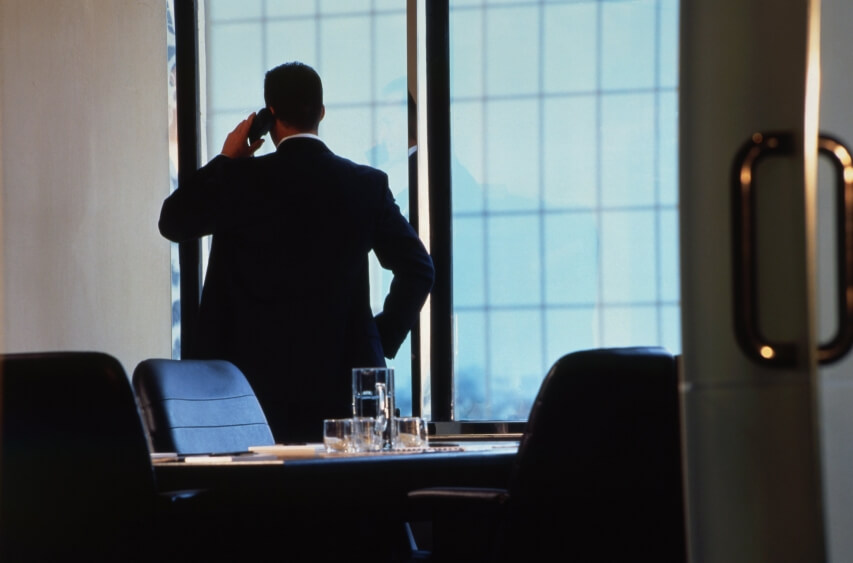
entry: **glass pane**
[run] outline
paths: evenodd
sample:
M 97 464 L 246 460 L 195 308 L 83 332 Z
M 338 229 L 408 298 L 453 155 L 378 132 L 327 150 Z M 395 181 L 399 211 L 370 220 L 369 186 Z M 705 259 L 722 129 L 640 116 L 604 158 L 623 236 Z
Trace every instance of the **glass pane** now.
M 659 34 L 659 47 L 658 52 L 660 68 L 659 87 L 676 89 L 678 87 L 678 50 L 670 46 L 678 44 L 679 16 L 679 0 L 661 0 L 658 2 L 660 22 L 658 26 Z
M 539 209 L 540 185 L 536 167 L 539 146 L 526 135 L 519 135 L 518 132 L 527 130 L 534 124 L 538 123 L 538 103 L 534 100 L 488 101 L 484 108 L 486 125 L 484 133 L 486 151 L 485 174 L 488 209 L 493 211 L 504 210 Z
M 459 10 L 454 11 L 450 27 L 450 58 L 451 62 L 450 77 L 452 90 L 457 98 L 482 96 L 484 68 L 482 62 L 483 33 L 482 12 L 478 10 Z
M 311 16 L 312 20 L 316 13 L 318 0 L 301 0 L 297 2 L 292 1 L 272 0 L 264 0 L 267 17 L 271 18 L 280 17 L 305 16 Z M 223 0 L 218 0 L 218 3 L 224 3 Z M 234 4 L 242 4 L 239 2 L 234 2 Z
M 658 27 L 656 23 L 657 0 L 633 0 L 624 2 L 601 2 L 602 19 L 601 23 L 602 55 L 600 71 L 603 88 L 613 90 L 622 89 L 655 88 L 656 53 L 655 49 Z
M 251 112 L 261 106 L 263 101 L 262 88 L 264 73 L 262 53 L 263 46 L 260 23 L 255 22 L 232 24 L 224 21 L 220 23 L 211 23 L 208 28 L 207 37 L 206 69 L 207 85 L 206 91 L 208 107 L 223 110 L 227 109 L 232 110 L 249 107 Z M 219 138 L 217 146 L 220 146 L 224 138 Z
M 544 346 L 543 333 L 543 313 L 538 308 L 533 310 L 515 309 L 494 311 L 489 316 L 489 369 L 490 391 L 489 401 L 486 406 L 486 416 L 491 419 L 504 420 L 526 420 L 540 383 L 544 374 L 543 359 Z
M 542 262 L 540 238 L 540 217 L 534 214 L 526 214 L 518 216 L 495 216 L 486 220 L 487 255 L 486 263 L 487 271 L 487 305 L 535 305 L 541 301 L 541 282 Z
M 232 21 L 241 19 L 258 18 L 263 14 L 264 0 L 242 0 L 239 2 L 220 1 L 207 2 L 205 15 L 208 22 L 220 21 Z
M 545 91 L 558 93 L 575 92 L 591 92 L 597 89 L 598 63 L 598 52 L 596 45 L 598 38 L 597 13 L 597 3 L 591 2 L 548 5 L 544 9 L 543 61 L 544 69 L 543 82 Z
M 457 418 L 471 420 L 488 418 L 487 410 L 487 397 L 489 380 L 486 376 L 487 355 L 486 354 L 487 316 L 479 310 L 458 309 L 455 315 L 455 326 L 458 339 L 465 342 L 466 346 L 458 348 L 454 359 L 455 369 L 455 394 Z
M 539 85 L 539 65 L 529 63 L 540 59 L 539 41 L 519 41 L 507 40 L 511 37 L 523 37 L 534 38 L 540 35 L 538 11 L 527 7 L 508 8 L 487 10 L 485 25 L 485 51 L 487 55 L 484 59 L 486 78 L 486 91 L 489 96 L 503 96 L 535 93 Z
M 457 215 L 453 222 L 453 256 L 463 256 L 465 260 L 457 260 L 454 266 L 453 289 L 454 302 L 457 309 L 471 307 L 483 307 L 486 302 L 486 271 L 484 237 L 485 233 L 484 218 L 476 215 L 470 216 Z
M 659 108 L 658 113 L 659 127 L 657 139 L 658 144 L 657 151 L 657 170 L 659 201 L 662 205 L 671 206 L 674 210 L 678 201 L 678 164 L 677 160 L 678 140 L 678 97 L 675 91 L 661 93 L 658 100 Z
M 655 108 L 656 96 L 652 94 L 604 94 L 600 98 L 601 118 L 600 126 L 601 142 L 601 196 L 603 204 L 613 206 L 654 204 L 658 180 L 655 174 L 655 143 L 648 141 L 655 138 Z
M 399 69 L 407 68 L 407 53 L 404 47 L 407 41 L 407 25 L 405 12 L 399 11 L 375 17 L 373 25 L 376 45 L 375 52 L 373 92 L 376 98 L 380 101 L 396 102 L 407 97 L 407 77 L 399 75 Z
M 452 0 L 450 4 L 451 118 L 454 306 L 458 323 L 456 338 L 456 420 L 525 419 L 547 369 L 561 356 L 576 350 L 613 345 L 665 345 L 673 353 L 680 353 L 680 300 L 678 267 L 677 72 L 678 4 L 676 0 L 570 1 L 527 2 L 491 0 Z
M 634 306 L 609 307 L 604 309 L 603 313 L 602 330 L 603 335 L 602 346 L 609 347 L 629 346 L 641 343 L 648 343 L 650 339 L 649 335 L 658 334 L 659 315 L 655 307 L 651 306 Z
M 598 147 L 596 141 L 598 136 L 597 99 L 592 95 L 564 96 L 544 100 L 543 113 L 548 117 L 543 124 L 544 145 L 542 157 L 544 189 L 544 206 L 549 209 L 572 208 L 595 208 L 598 199 L 597 180 L 599 168 L 597 164 Z
M 318 0 L 321 14 L 337 14 L 344 13 L 365 12 L 371 10 L 371 0 Z
M 651 302 L 656 300 L 657 293 L 656 280 L 657 276 L 656 267 L 657 249 L 655 244 L 656 238 L 656 217 L 652 211 L 610 211 L 602 215 L 601 242 L 601 272 L 602 298 L 605 303 Z
M 678 249 L 679 245 L 679 217 L 676 209 L 667 209 L 661 211 L 658 217 L 659 236 L 660 276 L 661 282 L 659 299 L 676 305 L 680 300 L 680 265 Z
M 327 105 L 356 103 L 367 107 L 371 100 L 372 89 L 371 79 L 373 75 L 372 58 L 371 23 L 369 17 L 355 16 L 321 19 L 319 29 L 320 59 L 317 71 L 323 76 L 324 88 L 324 100 Z M 360 38 L 360 41 L 345 41 L 344 38 Z
M 562 212 L 545 215 L 544 247 L 545 265 L 544 263 L 546 303 L 553 306 L 568 305 L 583 305 L 591 307 L 597 302 L 599 290 L 598 273 L 600 262 L 599 224 L 596 213 L 591 212 Z
M 451 124 L 452 148 L 452 165 L 453 212 L 461 214 L 482 212 L 485 202 L 484 142 L 483 126 L 484 118 L 484 104 L 480 101 L 467 102 L 461 101 L 454 104 L 454 116 Z

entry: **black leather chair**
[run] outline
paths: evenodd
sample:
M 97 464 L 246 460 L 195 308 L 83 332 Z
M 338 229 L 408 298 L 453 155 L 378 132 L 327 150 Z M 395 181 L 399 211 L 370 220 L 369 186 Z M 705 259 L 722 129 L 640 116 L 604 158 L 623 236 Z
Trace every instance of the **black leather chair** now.
M 190 360 L 148 359 L 139 363 L 133 373 L 132 382 L 141 406 L 143 417 L 153 451 L 187 454 L 238 452 L 246 451 L 250 446 L 271 445 L 275 443 L 264 413 L 250 385 L 241 371 L 231 363 L 223 360 Z
M 675 358 L 659 346 L 585 350 L 571 353 L 556 361 L 544 380 L 531 411 L 507 489 L 420 489 L 409 494 L 414 514 L 432 521 L 431 561 L 577 561 L 581 562 L 652 561 L 657 563 L 686 561 L 686 552 L 678 384 Z
M 159 503 L 170 504 L 182 495 L 168 496 L 157 495 L 151 461 L 142 424 L 126 372 L 115 358 L 99 352 L 51 352 L 0 355 L 0 374 L 2 405 L 0 409 L 0 448 L 3 454 L 0 469 L 0 561 L 148 561 L 167 544 L 155 525 Z

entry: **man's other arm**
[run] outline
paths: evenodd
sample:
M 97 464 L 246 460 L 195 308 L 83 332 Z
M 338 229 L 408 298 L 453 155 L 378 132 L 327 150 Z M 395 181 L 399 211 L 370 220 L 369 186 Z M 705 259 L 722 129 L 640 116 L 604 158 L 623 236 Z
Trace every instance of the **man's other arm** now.
M 382 344 L 384 353 L 387 358 L 393 358 L 407 335 L 414 325 L 432 287 L 435 273 L 432 260 L 417 234 L 400 211 L 389 189 L 385 187 L 384 208 L 373 250 L 381 265 L 392 272 L 393 276 L 388 294 L 384 302 L 383 310 L 375 317 Z

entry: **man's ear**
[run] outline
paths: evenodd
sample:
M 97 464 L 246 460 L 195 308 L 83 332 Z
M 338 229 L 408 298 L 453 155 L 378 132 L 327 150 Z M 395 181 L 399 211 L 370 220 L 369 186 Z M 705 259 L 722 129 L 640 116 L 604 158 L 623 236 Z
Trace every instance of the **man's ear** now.
M 325 106 L 323 105 L 321 105 L 321 109 L 320 113 L 319 122 L 320 120 L 321 122 L 325 115 Z

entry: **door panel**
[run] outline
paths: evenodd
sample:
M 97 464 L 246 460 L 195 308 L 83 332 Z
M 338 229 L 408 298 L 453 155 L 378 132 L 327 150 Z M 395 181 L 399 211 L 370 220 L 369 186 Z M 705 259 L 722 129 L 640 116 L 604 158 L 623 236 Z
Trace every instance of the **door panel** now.
M 824 559 L 823 519 L 816 406 L 816 368 L 814 308 L 814 205 L 817 162 L 817 103 L 813 78 L 817 63 L 814 24 L 818 5 L 807 0 L 694 0 L 682 3 L 680 98 L 680 172 L 683 354 L 682 359 L 682 391 L 685 438 L 689 551 L 692 561 L 820 561 Z M 755 244 L 746 269 L 756 277 L 750 320 L 769 342 L 785 342 L 793 351 L 790 361 L 776 362 L 754 357 L 736 339 L 736 289 L 744 272 L 735 269 L 734 203 L 740 188 L 733 170 L 736 153 L 758 133 L 781 132 L 791 137 L 791 151 L 762 161 L 749 179 L 755 192 L 755 211 L 751 218 Z

